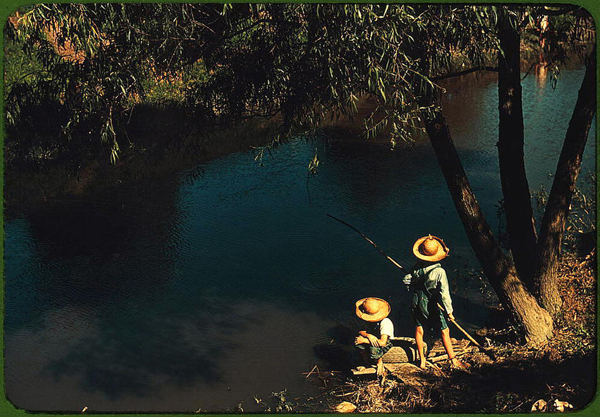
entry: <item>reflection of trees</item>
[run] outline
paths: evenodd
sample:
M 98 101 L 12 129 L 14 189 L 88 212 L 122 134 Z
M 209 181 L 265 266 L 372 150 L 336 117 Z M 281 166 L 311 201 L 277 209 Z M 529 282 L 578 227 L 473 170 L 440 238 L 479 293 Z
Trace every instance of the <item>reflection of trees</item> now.
M 534 69 L 537 82 L 540 87 L 542 87 L 546 85 L 548 72 L 547 64 L 548 63 L 542 60 L 534 65 Z
M 372 212 L 378 208 L 390 206 L 393 200 L 408 198 L 414 193 L 427 188 L 434 184 L 428 184 L 427 179 L 431 172 L 439 172 L 439 168 L 431 158 L 426 157 L 429 150 L 425 147 L 419 146 L 406 149 L 398 149 L 392 152 L 388 144 L 364 142 L 352 142 L 334 141 L 326 151 L 325 161 L 328 172 L 328 178 L 340 191 L 342 200 L 352 211 L 361 212 Z M 397 186 L 397 178 L 409 174 L 420 175 L 425 171 L 429 172 L 418 186 L 416 181 L 406 181 L 401 188 Z M 369 161 L 377 161 L 376 165 Z
M 9 281 L 31 279 L 36 292 L 32 305 L 20 306 L 18 312 L 10 308 L 13 304 L 7 301 L 7 319 L 21 326 L 33 324 L 49 326 L 47 331 L 56 331 L 55 326 L 70 328 L 68 324 L 47 322 L 43 319 L 50 313 L 63 308 L 75 307 L 86 312 L 75 319 L 84 321 L 77 326 L 89 326 L 93 331 L 79 342 L 70 347 L 67 355 L 49 364 L 46 370 L 57 378 L 70 374 L 83 373 L 83 387 L 89 391 L 100 391 L 111 397 L 128 394 L 142 395 L 148 393 L 158 375 L 183 386 L 197 379 L 214 380 L 217 370 L 214 360 L 223 349 L 213 340 L 198 346 L 185 337 L 187 327 L 198 331 L 213 324 L 211 318 L 198 315 L 194 323 L 176 322 L 184 306 L 166 296 L 165 286 L 175 277 L 172 244 L 176 200 L 178 187 L 170 181 L 141 183 L 97 194 L 86 201 L 74 201 L 58 204 L 46 212 L 28 215 L 32 242 L 35 242 L 36 264 L 31 266 L 26 277 L 8 277 Z M 7 285 L 7 300 L 18 298 L 18 286 Z M 7 366 L 11 367 L 11 357 L 7 357 Z
M 36 250 L 39 261 L 39 273 L 37 277 L 41 297 L 77 304 L 96 303 L 106 297 L 106 302 L 123 296 L 123 291 L 136 291 L 135 286 L 149 281 L 155 283 L 163 282 L 172 276 L 170 252 L 164 249 L 169 245 L 175 210 L 174 204 L 177 188 L 170 180 L 159 182 L 134 183 L 126 187 L 99 192 L 81 199 L 58 203 L 44 213 L 34 213 L 27 216 L 30 226 L 32 240 L 36 243 Z
M 205 201 L 206 195 L 196 196 L 194 209 L 187 213 L 180 201 L 182 191 L 174 181 L 140 182 L 91 196 L 84 200 L 59 204 L 45 212 L 28 215 L 30 239 L 34 246 L 36 264 L 23 279 L 32 280 L 36 293 L 32 304 L 8 311 L 7 315 L 25 314 L 24 319 L 10 330 L 15 334 L 21 330 L 28 335 L 34 322 L 47 344 L 49 363 L 44 365 L 44 374 L 54 376 L 60 386 L 65 381 L 80 383 L 86 391 L 103 394 L 109 397 L 151 395 L 161 383 L 189 388 L 196 383 L 207 383 L 219 387 L 220 378 L 231 370 L 221 366 L 224 356 L 239 348 L 244 349 L 253 342 L 235 337 L 256 321 L 256 311 L 266 308 L 263 303 L 272 300 L 283 307 L 312 311 L 315 301 L 302 296 L 300 306 L 290 307 L 299 295 L 292 287 L 302 279 L 270 257 L 280 249 L 284 240 L 289 237 L 288 218 L 278 216 L 268 223 L 270 240 L 263 245 L 256 245 L 256 235 L 265 233 L 264 216 L 255 217 L 235 204 L 217 204 L 213 207 Z M 73 333 L 74 339 L 58 349 L 55 332 Z M 294 259 L 305 262 L 311 252 L 293 247 Z M 17 287 L 9 287 L 6 296 L 13 299 L 19 295 Z M 20 388 L 19 396 L 27 398 L 21 384 L 13 379 L 9 382 Z M 12 352 L 28 346 L 14 346 L 23 339 L 13 338 Z M 70 319 L 76 320 L 79 334 L 70 327 Z M 330 311 L 340 307 L 322 303 Z M 236 234 L 249 229 L 257 233 Z M 13 365 L 11 375 L 20 373 Z M 36 379 L 36 375 L 28 374 L 24 378 Z M 230 191 L 231 184 L 223 184 Z M 257 267 L 261 262 L 269 265 Z
M 490 112 L 488 104 L 497 85 L 497 74 L 493 72 L 471 73 L 460 77 L 442 80 L 442 85 L 447 92 L 441 98 L 441 105 L 445 115 L 452 124 L 452 131 L 456 134 L 455 143 L 460 149 L 477 147 L 480 152 L 494 152 L 494 158 L 496 159 L 495 151 L 482 146 L 481 124 L 488 120 L 490 113 L 493 118 L 493 123 L 497 123 L 497 115 Z M 472 123 L 475 119 L 479 123 Z

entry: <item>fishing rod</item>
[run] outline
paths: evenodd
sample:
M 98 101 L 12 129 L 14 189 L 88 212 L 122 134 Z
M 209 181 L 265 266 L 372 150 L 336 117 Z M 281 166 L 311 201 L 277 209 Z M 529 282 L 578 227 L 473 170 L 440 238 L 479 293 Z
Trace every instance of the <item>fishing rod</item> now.
M 373 246 L 384 256 L 396 266 L 400 269 L 407 273 L 410 273 L 408 271 L 392 258 L 384 252 L 381 248 L 365 235 L 357 229 L 348 223 L 329 214 L 325 214 L 329 217 L 347 226 L 356 232 L 364 238 L 368 242 Z M 445 309 L 438 303 L 438 307 L 448 316 L 448 320 L 456 326 L 458 330 L 462 332 L 468 339 L 482 350 L 487 351 L 487 349 L 480 344 L 465 330 L 457 323 L 455 319 L 451 319 Z
M 409 271 L 408 271 L 397 262 L 389 256 L 370 239 L 356 228 L 342 220 L 335 217 L 329 214 L 325 214 L 329 217 L 349 227 L 355 231 L 359 234 L 368 242 L 372 245 L 384 256 L 396 266 L 402 270 L 407 273 L 409 273 Z

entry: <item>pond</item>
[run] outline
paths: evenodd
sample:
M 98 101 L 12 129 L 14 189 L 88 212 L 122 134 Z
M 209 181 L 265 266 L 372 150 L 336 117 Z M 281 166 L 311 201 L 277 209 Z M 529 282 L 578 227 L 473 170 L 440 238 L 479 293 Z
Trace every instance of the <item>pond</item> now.
M 328 367 L 317 352 L 336 338 L 336 329 L 352 316 L 355 301 L 368 295 L 389 299 L 397 336 L 413 335 L 401 272 L 351 229 L 325 216 L 329 213 L 344 220 L 367 235 L 400 264 L 410 267 L 414 260 L 410 251 L 415 240 L 428 233 L 444 238 L 452 253 L 445 263 L 451 282 L 456 317 L 468 331 L 484 325 L 492 299 L 469 271 L 478 268 L 432 150 L 426 139 L 392 151 L 387 144 L 349 140 L 307 140 L 298 137 L 256 162 L 252 153 L 240 152 L 198 166 L 195 170 L 164 177 L 125 183 L 114 189 L 66 199 L 44 210 L 16 214 L 5 220 L 5 384 L 8 397 L 17 407 L 32 411 L 150 411 L 205 411 L 262 410 L 255 402 L 283 389 L 290 400 L 319 393 L 303 374 L 315 366 Z M 448 81 L 444 109 L 460 157 L 491 228 L 498 230 L 497 206 L 501 196 L 497 157 L 497 89 L 494 74 L 479 74 Z M 549 187 L 584 70 L 577 66 L 563 71 L 556 89 L 532 74 L 523 80 L 526 135 L 525 155 L 530 188 Z M 595 124 L 591 132 L 580 178 L 595 170 Z M 316 152 L 321 162 L 317 175 L 307 179 L 307 165 Z

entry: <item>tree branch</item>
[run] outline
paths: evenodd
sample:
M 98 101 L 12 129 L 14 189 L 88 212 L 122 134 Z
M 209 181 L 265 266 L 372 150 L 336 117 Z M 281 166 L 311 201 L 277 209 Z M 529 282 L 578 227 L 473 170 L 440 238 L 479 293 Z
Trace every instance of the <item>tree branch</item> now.
M 432 78 L 433 81 L 437 81 L 450 78 L 457 77 L 471 73 L 481 71 L 485 71 L 498 72 L 498 67 L 485 66 L 483 67 L 477 67 L 454 73 L 444 75 L 435 77 Z

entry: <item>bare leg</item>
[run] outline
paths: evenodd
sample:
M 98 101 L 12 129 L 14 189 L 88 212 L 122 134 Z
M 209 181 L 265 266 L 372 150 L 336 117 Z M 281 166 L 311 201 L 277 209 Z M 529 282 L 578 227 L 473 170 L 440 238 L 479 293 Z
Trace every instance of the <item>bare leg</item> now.
M 365 351 L 367 350 L 363 350 L 361 349 L 360 351 L 360 355 L 362 360 L 364 364 L 365 365 L 369 366 L 371 363 L 368 352 Z M 357 369 L 360 368 L 365 368 L 365 366 L 358 366 Z
M 450 360 L 451 364 L 457 367 L 464 367 L 463 363 L 457 359 L 451 341 L 449 328 L 441 330 L 441 334 L 443 345 L 448 355 L 448 359 Z
M 423 338 L 424 334 L 424 331 L 422 326 L 417 326 L 416 329 L 415 334 L 415 338 L 419 357 L 420 361 L 420 368 L 422 369 L 426 369 L 426 358 L 424 352 L 424 342 Z
M 378 376 L 382 376 L 384 373 L 384 367 L 383 363 L 382 358 L 379 358 L 377 361 L 377 374 Z

